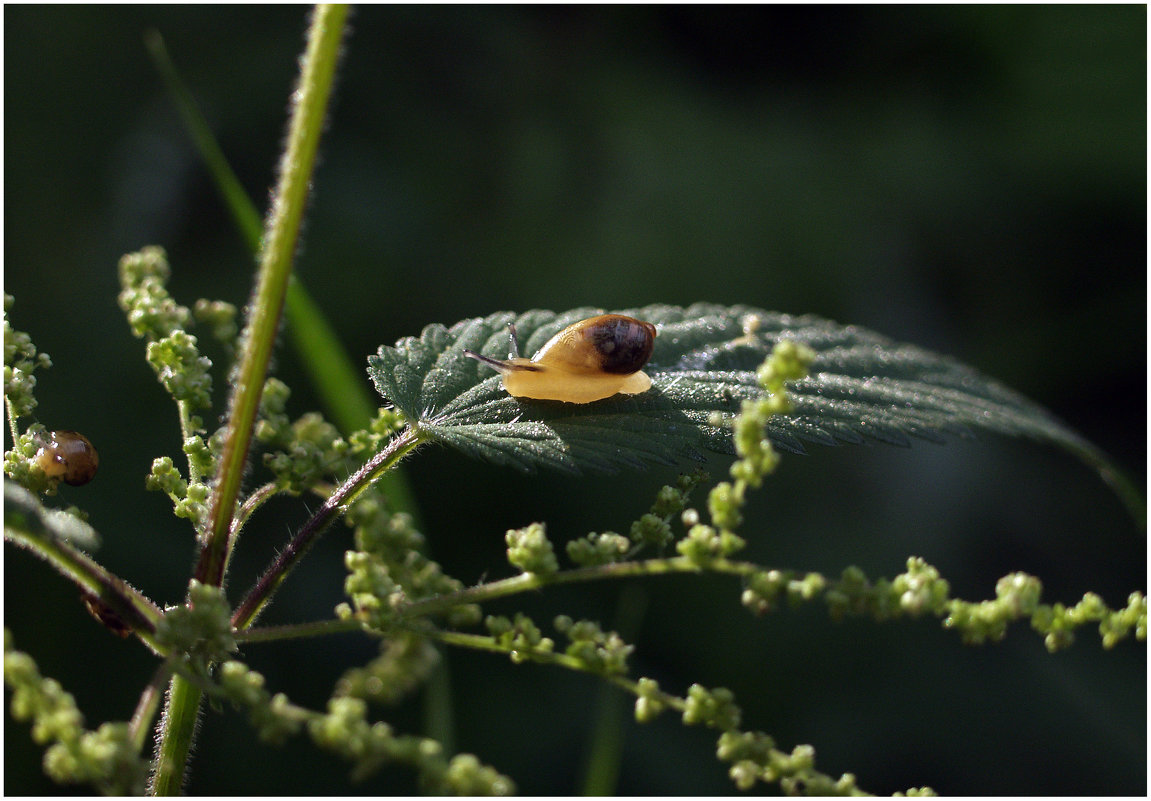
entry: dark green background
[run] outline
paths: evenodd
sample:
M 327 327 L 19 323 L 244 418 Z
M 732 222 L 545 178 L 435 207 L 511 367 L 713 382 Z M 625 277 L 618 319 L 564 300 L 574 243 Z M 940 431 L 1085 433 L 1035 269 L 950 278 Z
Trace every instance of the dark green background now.
M 820 314 L 957 356 L 1044 404 L 1111 454 L 1141 487 L 1146 479 L 1146 13 L 1143 6 L 648 8 L 363 7 L 354 13 L 298 269 L 356 361 L 422 326 L 495 311 L 713 301 Z M 86 432 L 101 451 L 101 473 L 89 487 L 62 489 L 59 502 L 80 504 L 106 540 L 100 558 L 162 605 L 180 601 L 194 554 L 189 527 L 142 485 L 153 457 L 179 453 L 177 419 L 115 303 L 117 258 L 151 242 L 169 250 L 175 298 L 246 301 L 253 267 L 144 52 L 143 31 L 158 28 L 251 196 L 266 202 L 304 32 L 304 7 L 5 7 L 5 291 L 17 297 L 10 319 L 55 360 L 38 384 L 41 423 Z M 825 773 L 855 772 L 863 788 L 884 794 L 924 783 L 951 794 L 1146 793 L 1146 648 L 1130 641 L 1105 654 L 1089 629 L 1071 650 L 1051 657 L 1023 623 L 1002 644 L 970 649 L 932 621 L 832 624 L 818 607 L 753 619 L 731 581 L 700 577 L 642 581 L 648 604 L 632 668 L 681 694 L 691 682 L 731 687 L 744 709 L 744 727 L 770 732 L 784 748 L 810 741 Z M 821 448 L 787 459 L 748 509 L 748 558 L 775 566 L 893 576 L 912 553 L 936 564 L 962 598 L 989 598 L 1000 575 L 1022 569 L 1043 578 L 1046 600 L 1073 603 L 1091 589 L 1115 607 L 1146 584 L 1146 540 L 1091 471 L 1049 447 L 988 437 L 941 446 Z M 503 530 L 544 519 L 555 542 L 629 524 L 673 470 L 581 479 L 513 473 L 430 447 L 409 462 L 432 553 L 464 583 L 506 575 Z M 576 793 L 599 683 L 555 669 L 513 665 L 498 656 L 449 653 L 458 747 L 513 775 L 523 793 Z M 155 662 L 137 643 L 115 640 L 85 614 L 72 588 L 26 554 L 5 552 L 5 620 L 20 647 L 75 694 L 90 723 L 127 718 Z M 259 746 L 238 714 L 208 712 L 193 761 L 192 794 L 385 794 L 411 790 L 409 771 L 394 768 L 352 787 L 342 762 L 299 741 L 283 751 Z M 685 728 L 670 716 L 642 728 L 627 720 L 620 793 L 733 793 L 709 732 Z M 343 668 L 374 653 L 362 637 L 244 649 L 273 689 L 318 706 Z M 346 529 L 333 530 L 283 588 L 265 623 L 328 617 L 341 596 Z M 233 600 L 306 514 L 302 501 L 274 501 L 249 525 L 230 574 Z M 620 586 L 597 584 L 494 605 L 487 612 L 612 619 Z M 5 792 L 52 793 L 25 725 L 6 722 Z M 287 346 L 275 367 L 294 388 L 293 414 L 317 407 Z M 397 711 L 375 710 L 405 731 L 421 731 L 419 698 Z

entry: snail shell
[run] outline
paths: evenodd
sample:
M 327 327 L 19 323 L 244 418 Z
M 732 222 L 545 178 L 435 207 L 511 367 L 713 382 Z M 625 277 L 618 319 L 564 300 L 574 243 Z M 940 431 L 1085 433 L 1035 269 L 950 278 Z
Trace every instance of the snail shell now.
M 651 379 L 641 369 L 651 357 L 657 332 L 652 323 L 617 314 L 604 314 L 575 323 L 554 335 L 530 360 L 513 354 L 508 360 L 494 359 L 466 350 L 465 354 L 499 370 L 505 391 L 516 397 L 560 401 L 583 404 L 621 394 L 640 394 L 651 388 Z M 512 340 L 514 351 L 518 351 L 513 327 Z
M 110 607 L 96 595 L 84 591 L 80 597 L 89 613 L 112 633 L 121 638 L 126 638 L 133 633 L 132 627 L 127 623 Z
M 99 462 L 97 451 L 85 436 L 75 431 L 54 431 L 48 433 L 35 457 L 37 464 L 49 477 L 60 479 L 69 485 L 76 486 L 88 483 L 95 475 Z

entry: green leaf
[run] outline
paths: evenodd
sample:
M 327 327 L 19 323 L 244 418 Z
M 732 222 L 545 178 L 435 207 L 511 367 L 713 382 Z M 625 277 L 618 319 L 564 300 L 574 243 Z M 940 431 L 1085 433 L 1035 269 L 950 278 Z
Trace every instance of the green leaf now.
M 4 486 L 4 509 L 7 525 L 91 552 L 97 550 L 100 544 L 99 534 L 88 524 L 72 514 L 43 506 L 38 497 L 12 481 L 5 481 Z
M 620 312 L 656 323 L 659 332 L 647 371 L 654 387 L 642 395 L 620 396 L 584 405 L 514 398 L 503 391 L 498 373 L 463 354 L 464 348 L 501 359 L 509 352 L 508 323 L 514 321 L 523 353 L 533 353 L 561 328 L 601 312 L 586 307 L 557 314 L 549 311 L 501 312 L 451 326 L 428 325 L 419 338 L 407 337 L 369 357 L 369 373 L 378 391 L 426 436 L 488 460 L 529 470 L 542 465 L 575 473 L 582 469 L 606 470 L 701 457 L 702 451 L 733 452 L 730 429 L 709 424 L 712 413 L 735 414 L 743 400 L 760 394 L 755 372 L 778 340 L 788 339 L 808 345 L 818 354 L 807 378 L 790 385 L 794 413 L 771 419 L 769 437 L 781 448 L 802 453 L 805 441 L 831 445 L 874 440 L 907 447 L 914 437 L 934 442 L 983 430 L 1056 443 L 1102 469 L 1106 464 L 1097 450 L 1036 404 L 957 361 L 911 345 L 898 344 L 870 331 L 811 316 L 794 316 L 745 307 L 696 304 L 687 308 L 657 305 Z

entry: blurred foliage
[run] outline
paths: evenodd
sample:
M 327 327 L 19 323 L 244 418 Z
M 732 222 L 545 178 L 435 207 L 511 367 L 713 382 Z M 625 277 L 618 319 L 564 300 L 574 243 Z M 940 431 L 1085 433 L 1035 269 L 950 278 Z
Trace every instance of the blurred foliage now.
M 1146 10 L 1143 6 L 426 8 L 380 6 L 356 10 L 298 268 L 356 361 L 425 325 L 508 309 L 632 306 L 705 300 L 821 315 L 956 356 L 1048 407 L 1146 483 Z M 38 375 L 39 422 L 85 433 L 101 451 L 101 474 L 90 486 L 61 490 L 103 536 L 102 561 L 163 605 L 182 597 L 192 557 L 191 530 L 142 484 L 153 457 L 179 451 L 178 424 L 115 303 L 117 259 L 153 242 L 171 255 L 174 298 L 246 302 L 253 266 L 144 51 L 144 30 L 157 28 L 250 195 L 262 202 L 272 181 L 305 20 L 302 7 L 5 6 L 5 291 L 16 296 L 10 319 L 51 356 L 55 367 Z M 634 669 L 681 693 L 692 681 L 732 688 L 749 725 L 769 731 L 781 745 L 812 741 L 825 772 L 855 771 L 862 786 L 882 793 L 924 782 L 947 794 L 1142 794 L 1146 788 L 1146 650 L 1128 643 L 1105 655 L 1091 637 L 1052 658 L 1028 632 L 977 650 L 929 624 L 832 623 L 814 609 L 751 619 L 730 581 L 645 581 L 650 610 L 636 637 Z M 912 553 L 938 566 L 962 597 L 992 597 L 997 578 L 1017 569 L 1042 577 L 1048 599 L 1073 603 L 1091 589 L 1114 606 L 1146 583 L 1146 544 L 1107 488 L 1068 455 L 986 436 L 976 443 L 827 449 L 787 458 L 746 510 L 750 560 L 834 573 L 853 562 L 872 575 L 895 575 Z M 503 531 L 543 519 L 556 543 L 634 520 L 672 472 L 659 468 L 618 478 L 527 477 L 431 448 L 409 466 L 434 556 L 464 583 L 503 569 Z M 448 658 L 457 706 L 457 744 L 515 778 L 522 793 L 574 792 L 596 687 L 584 678 L 454 651 Z M 145 652 L 106 635 L 64 582 L 23 553 L 5 553 L 6 623 L 46 674 L 64 680 L 89 720 L 126 719 L 154 665 Z M 239 716 L 207 720 L 193 764 L 192 793 L 346 793 L 345 766 L 296 743 L 281 751 L 257 745 Z M 620 793 L 731 793 L 708 734 L 664 721 L 626 729 Z M 247 647 L 252 665 L 300 704 L 320 704 L 347 661 L 372 659 L 374 644 L 354 639 Z M 334 529 L 284 587 L 265 622 L 327 617 L 339 601 L 347 534 Z M 231 567 L 236 594 L 307 513 L 279 500 L 252 522 Z M 5 720 L 5 792 L 52 794 L 24 725 Z M 525 612 L 610 620 L 617 589 L 558 588 Z M 317 406 L 290 352 L 281 351 L 277 374 L 293 387 L 292 417 Z M 374 794 L 409 791 L 406 773 L 388 771 L 353 789 Z M 420 729 L 416 702 L 392 719 L 400 728 Z

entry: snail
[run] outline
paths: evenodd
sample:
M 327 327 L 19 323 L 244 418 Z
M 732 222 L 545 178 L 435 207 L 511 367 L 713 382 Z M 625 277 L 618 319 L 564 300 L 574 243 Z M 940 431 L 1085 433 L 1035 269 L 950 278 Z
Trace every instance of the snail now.
M 647 391 L 652 385 L 651 379 L 641 369 L 651 356 L 657 331 L 652 323 L 617 314 L 604 314 L 572 324 L 554 335 L 530 360 L 519 356 L 514 325 L 509 325 L 513 350 L 508 360 L 493 359 L 468 350 L 464 354 L 500 371 L 503 388 L 511 395 L 517 397 L 583 404 L 621 394 L 634 395 Z
M 99 461 L 97 451 L 85 436 L 75 431 L 54 431 L 47 434 L 35 456 L 36 463 L 45 474 L 52 478 L 61 479 L 69 485 L 76 486 L 88 483 L 95 475 Z
M 107 604 L 96 595 L 84 591 L 81 595 L 81 599 L 89 613 L 112 633 L 121 638 L 126 638 L 133 633 L 132 627 L 126 622 Z

